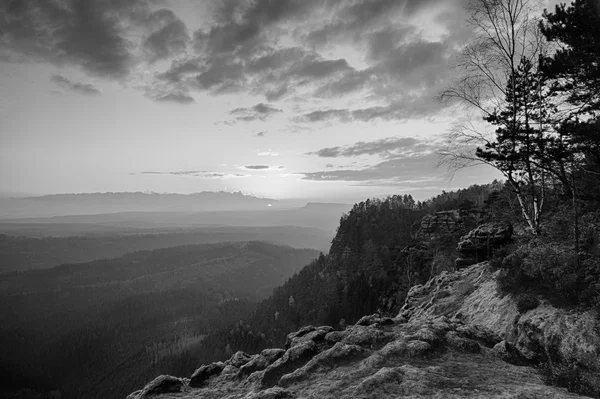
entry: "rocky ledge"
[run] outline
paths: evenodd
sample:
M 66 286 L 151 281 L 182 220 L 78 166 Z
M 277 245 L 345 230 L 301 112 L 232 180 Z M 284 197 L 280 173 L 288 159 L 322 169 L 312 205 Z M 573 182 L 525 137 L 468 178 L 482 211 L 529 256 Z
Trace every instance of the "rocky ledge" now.
M 300 398 L 578 398 L 583 396 L 571 393 L 563 388 L 547 386 L 533 364 L 542 360 L 576 365 L 584 370 L 583 376 L 593 382 L 598 374 L 600 353 L 597 319 L 590 314 L 573 314 L 544 305 L 520 315 L 513 300 L 496 294 L 495 280 L 497 276 L 485 262 L 454 273 L 443 273 L 422 286 L 413 287 L 400 314 L 393 319 L 374 315 L 364 317 L 356 324 L 338 332 L 329 326 L 307 326 L 288 336 L 284 349 L 268 349 L 252 356 L 239 351 L 228 360 L 200 366 L 189 379 L 161 375 L 141 390 L 130 394 L 127 399 L 160 398 L 222 398 L 269 399 Z

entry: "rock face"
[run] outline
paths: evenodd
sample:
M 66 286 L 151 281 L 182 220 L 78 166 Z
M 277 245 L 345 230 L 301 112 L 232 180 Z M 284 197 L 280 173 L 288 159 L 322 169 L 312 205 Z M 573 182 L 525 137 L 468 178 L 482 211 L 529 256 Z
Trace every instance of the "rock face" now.
M 494 351 L 500 358 L 519 364 L 530 364 L 545 363 L 552 373 L 561 373 L 576 381 L 581 386 L 587 386 L 588 390 L 600 397 L 600 319 L 594 311 L 578 312 L 556 308 L 545 302 L 535 308 L 520 314 L 514 300 L 509 296 L 500 296 L 496 288 L 496 279 L 501 271 L 493 271 L 485 261 L 454 273 L 445 272 L 432 279 L 426 284 L 413 287 L 408 294 L 406 302 L 399 315 L 399 319 L 414 322 L 443 316 L 461 320 L 468 325 L 483 329 L 493 335 L 488 338 L 479 337 L 490 342 L 499 339 L 503 340 L 494 346 Z
M 453 210 L 451 211 L 447 211 L 437 212 L 433 214 L 426 215 L 421 219 L 420 226 L 418 233 L 418 236 L 423 237 L 431 237 L 437 235 L 441 235 L 454 233 L 462 227 L 462 220 L 458 210 Z
M 363 317 L 358 323 L 341 331 L 325 326 L 320 327 L 308 326 L 288 335 L 285 349 L 269 349 L 251 356 L 239 351 L 226 361 L 199 367 L 190 380 L 161 376 L 174 382 L 161 391 L 155 380 L 143 389 L 130 395 L 129 399 L 158 398 L 227 398 L 231 399 L 324 398 L 583 398 L 562 388 L 545 385 L 538 371 L 529 365 L 550 356 L 555 364 L 581 365 L 584 377 L 593 383 L 600 371 L 600 340 L 597 323 L 592 314 L 574 314 L 544 305 L 520 315 L 514 302 L 509 296 L 501 297 L 496 292 L 496 274 L 485 262 L 453 273 L 443 273 L 421 286 L 412 287 L 401 313 L 395 318 L 372 315 Z
M 455 262 L 457 268 L 463 268 L 489 259 L 492 254 L 494 249 L 509 242 L 512 238 L 513 230 L 512 225 L 508 224 L 490 223 L 485 223 L 472 230 L 466 235 L 461 238 L 458 244 L 457 250 L 461 256 Z

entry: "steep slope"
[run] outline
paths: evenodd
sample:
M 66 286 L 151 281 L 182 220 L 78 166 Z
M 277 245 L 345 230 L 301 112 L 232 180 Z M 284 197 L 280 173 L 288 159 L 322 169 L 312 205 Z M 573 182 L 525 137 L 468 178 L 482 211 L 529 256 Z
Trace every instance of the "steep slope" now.
M 388 312 L 397 312 L 403 304 L 405 296 L 412 284 L 423 283 L 436 271 L 428 264 L 431 252 L 426 248 L 411 248 L 414 241 L 410 231 L 414 223 L 420 220 L 425 212 L 417 210 L 400 195 L 383 199 L 366 200 L 353 206 L 352 210 L 341 218 L 339 227 L 328 254 L 314 260 L 282 285 L 274 290 L 271 296 L 258 304 L 256 310 L 242 322 L 212 333 L 203 342 L 203 347 L 194 354 L 201 363 L 228 359 L 232 348 L 253 353 L 269 347 L 283 345 L 287 334 L 307 324 L 336 326 L 355 322 L 363 316 L 381 310 Z
M 570 315 L 547 305 L 519 316 L 515 304 L 510 298 L 497 296 L 495 288 L 497 276 L 485 262 L 454 273 L 443 273 L 426 284 L 412 288 L 401 314 L 392 319 L 377 315 L 367 316 L 342 331 L 336 331 L 331 327 L 306 327 L 288 336 L 284 349 L 268 349 L 253 357 L 239 351 L 227 361 L 202 366 L 188 379 L 162 376 L 149 383 L 145 388 L 130 395 L 128 399 L 159 398 L 253 398 L 473 398 L 577 398 L 586 396 L 570 393 L 565 389 L 546 385 L 543 376 L 531 366 L 536 359 L 532 354 L 540 355 L 547 352 L 552 339 L 558 339 L 561 358 L 578 362 L 590 372 L 589 378 L 598 373 L 599 336 L 587 315 Z

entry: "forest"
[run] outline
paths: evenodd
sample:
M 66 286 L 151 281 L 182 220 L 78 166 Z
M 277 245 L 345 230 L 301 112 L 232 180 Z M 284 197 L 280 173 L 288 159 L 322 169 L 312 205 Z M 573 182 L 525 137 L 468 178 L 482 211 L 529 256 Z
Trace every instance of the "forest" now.
M 69 263 L 82 263 L 104 258 L 118 257 L 130 252 L 194 244 L 228 242 L 249 240 L 268 241 L 300 248 L 327 248 L 327 242 L 330 238 L 329 234 L 319 229 L 295 226 L 262 226 L 258 227 L 228 226 L 192 228 L 183 229 L 174 227 L 152 228 L 132 230 L 115 226 L 111 233 L 97 231 L 96 225 L 79 224 L 75 226 L 60 224 L 12 224 L 8 230 L 5 224 L 0 223 L 0 230 L 7 234 L 0 234 L 0 274 L 35 269 L 43 269 Z M 108 227 L 105 223 L 99 227 Z
M 191 245 L 136 252 L 112 259 L 102 259 L 82 264 L 68 264 L 48 269 L 0 275 L 0 341 L 3 349 L 0 353 L 0 364 L 7 383 L 0 389 L 4 398 L 12 392 L 14 397 L 36 397 L 54 392 L 64 398 L 99 398 L 122 397 L 154 375 L 179 369 L 171 361 L 199 344 L 208 332 L 222 328 L 242 318 L 250 312 L 256 302 L 267 297 L 273 288 L 318 255 L 318 251 L 297 249 L 263 242 L 253 241 L 215 244 Z

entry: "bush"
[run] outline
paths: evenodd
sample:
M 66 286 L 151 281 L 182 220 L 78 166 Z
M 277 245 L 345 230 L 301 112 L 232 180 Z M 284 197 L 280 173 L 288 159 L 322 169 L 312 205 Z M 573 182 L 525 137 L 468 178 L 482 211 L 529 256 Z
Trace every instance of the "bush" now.
M 532 300 L 525 299 L 527 295 L 540 295 L 547 299 L 555 306 L 593 306 L 595 302 L 600 296 L 600 258 L 592 254 L 586 253 L 577 254 L 572 247 L 564 244 L 553 243 L 536 239 L 528 243 L 515 246 L 510 253 L 506 254 L 499 251 L 492 261 L 493 265 L 502 269 L 498 282 L 498 287 L 501 292 L 514 294 L 518 297 L 523 294 L 523 309 L 534 304 Z
M 524 313 L 528 311 L 536 308 L 539 306 L 540 302 L 536 295 L 529 293 L 519 293 L 516 298 L 517 309 L 520 313 Z

